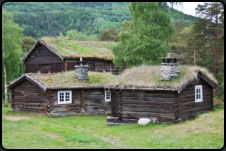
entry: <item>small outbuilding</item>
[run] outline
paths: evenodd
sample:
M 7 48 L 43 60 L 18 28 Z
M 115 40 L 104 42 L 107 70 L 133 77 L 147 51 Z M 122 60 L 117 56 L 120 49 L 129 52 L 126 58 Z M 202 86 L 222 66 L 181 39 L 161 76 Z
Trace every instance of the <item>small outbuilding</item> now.
M 25 73 L 35 73 L 39 72 L 42 73 L 46 73 L 50 72 L 51 73 L 62 72 L 66 71 L 75 70 L 74 66 L 77 65 L 81 57 L 83 62 L 87 62 L 89 66 L 89 71 L 104 72 L 102 71 L 111 72 L 114 74 L 120 74 L 119 68 L 114 65 L 113 62 L 114 56 L 110 49 L 106 47 L 112 43 L 108 42 L 81 42 L 62 38 L 44 37 L 36 42 L 32 48 L 26 53 L 22 59 L 25 65 Z
M 118 76 L 104 87 L 115 94 L 111 99 L 111 110 L 112 116 L 107 118 L 107 125 L 116 125 L 122 123 L 136 123 L 141 118 L 148 118 L 159 123 L 170 121 L 173 122 L 178 122 L 181 120 L 192 119 L 198 114 L 213 110 L 213 89 L 217 87 L 217 82 L 213 75 L 207 71 L 207 69 L 197 66 L 187 66 L 183 65 L 176 67 L 178 76 L 173 76 L 167 80 L 161 80 L 169 77 L 163 72 L 168 72 L 165 67 L 159 66 L 146 66 L 145 65 L 126 70 L 122 74 Z
M 11 89 L 11 106 L 14 111 L 31 112 L 35 112 L 45 114 L 52 116 L 62 116 L 82 114 L 110 114 L 110 102 L 106 98 L 107 93 L 104 88 L 105 84 L 116 76 L 111 73 L 107 73 L 93 72 L 89 71 L 89 75 L 79 77 L 79 75 L 76 75 L 76 70 L 64 72 L 43 74 L 41 73 L 29 73 L 25 74 L 21 77 L 10 83 L 6 88 Z M 82 82 L 81 77 L 89 78 L 86 82 Z

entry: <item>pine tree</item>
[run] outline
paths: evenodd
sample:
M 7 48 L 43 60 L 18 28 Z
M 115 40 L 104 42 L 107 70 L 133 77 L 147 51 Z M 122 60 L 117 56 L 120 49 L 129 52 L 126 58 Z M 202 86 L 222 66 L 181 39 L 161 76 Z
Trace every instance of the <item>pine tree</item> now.
M 198 20 L 195 24 L 194 30 L 195 34 L 195 38 L 194 39 L 195 41 L 199 41 L 199 45 L 200 47 L 204 47 L 207 49 L 204 51 L 209 51 L 213 60 L 211 66 L 211 70 L 214 71 L 214 74 L 217 80 L 219 80 L 219 74 L 218 76 L 219 70 L 219 55 L 222 55 L 223 51 L 222 53 L 223 48 L 222 48 L 220 43 L 219 42 L 219 38 L 223 37 L 224 29 L 224 7 L 222 3 L 218 2 L 212 2 L 210 3 L 204 3 L 204 5 L 200 5 L 196 8 L 196 12 L 201 19 Z M 215 92 L 215 96 L 218 97 L 218 88 L 216 88 Z M 202 37 L 202 40 L 199 38 Z

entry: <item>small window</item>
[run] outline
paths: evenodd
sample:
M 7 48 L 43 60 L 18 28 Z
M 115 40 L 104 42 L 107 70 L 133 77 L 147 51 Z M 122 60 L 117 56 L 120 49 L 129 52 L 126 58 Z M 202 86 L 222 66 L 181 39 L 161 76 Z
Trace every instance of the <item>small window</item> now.
M 195 88 L 195 102 L 202 102 L 203 100 L 203 94 L 202 89 L 202 85 L 196 85 Z
M 72 103 L 72 91 L 71 90 L 67 90 L 65 91 L 58 91 L 58 104 L 68 104 Z
M 105 92 L 105 102 L 110 102 L 111 100 L 111 91 L 107 90 Z

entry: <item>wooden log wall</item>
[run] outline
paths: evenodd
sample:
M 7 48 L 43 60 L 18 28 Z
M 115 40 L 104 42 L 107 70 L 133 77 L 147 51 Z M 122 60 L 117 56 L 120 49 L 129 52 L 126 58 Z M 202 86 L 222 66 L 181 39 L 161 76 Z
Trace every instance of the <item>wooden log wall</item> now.
M 176 93 L 174 92 L 166 92 L 146 91 L 140 91 L 136 90 L 132 91 L 125 90 L 122 92 L 121 103 L 121 109 L 122 119 L 129 119 L 150 118 L 155 118 L 158 122 L 173 121 L 173 123 L 176 119 L 176 114 L 175 116 L 176 110 L 176 106 L 175 101 Z
M 73 90 L 72 91 L 72 103 L 70 104 L 58 104 L 58 100 L 57 95 L 58 91 L 56 90 L 50 90 L 49 89 L 48 94 L 50 105 L 50 115 L 56 116 L 60 116 L 75 115 L 79 114 L 81 110 L 81 105 L 80 98 L 81 98 L 80 94 L 81 90 L 77 90 L 75 89 Z
M 105 91 L 102 89 L 84 89 L 84 105 L 85 113 L 90 114 L 106 114 L 111 112 L 111 103 L 109 102 L 105 102 Z
M 103 89 L 76 89 L 72 90 L 72 104 L 58 104 L 57 99 L 57 90 L 48 90 L 48 94 L 49 102 L 50 102 L 48 107 L 48 113 L 53 116 L 65 116 L 69 115 L 86 114 L 104 114 L 109 113 L 111 109 L 111 105 L 110 102 L 105 102 L 105 93 Z
M 42 69 L 41 68 L 42 65 L 50 65 L 50 69 L 49 67 L 48 71 L 53 72 L 59 72 L 64 71 L 64 67 L 63 62 L 59 57 L 49 50 L 40 44 L 38 44 L 31 54 L 28 57 L 25 61 L 25 73 L 29 73 L 30 72 L 35 73 Z M 46 73 L 46 70 L 42 72 L 45 73 Z
M 112 72 L 112 73 L 117 75 L 120 74 L 119 69 L 119 68 L 114 65 L 112 61 L 102 61 L 96 60 L 95 65 L 95 71 L 100 72 L 106 71 L 107 72 Z
M 119 68 L 114 65 L 112 61 L 105 60 L 101 60 L 89 58 L 83 58 L 84 63 L 85 62 L 88 62 L 89 66 L 89 71 L 94 71 L 101 72 L 105 71 L 108 72 L 112 72 L 112 73 L 117 75 L 121 72 L 119 72 Z M 74 70 L 75 70 L 75 69 L 74 65 L 75 66 L 79 60 L 80 59 L 69 59 L 71 60 L 67 60 L 67 71 Z
M 197 114 L 202 113 L 213 110 L 213 87 L 200 78 L 199 78 L 198 82 L 194 81 L 178 95 L 178 118 L 180 118 L 183 120 L 196 118 Z M 203 89 L 203 102 L 195 102 L 195 85 L 202 85 Z
M 12 95 L 12 109 L 15 111 L 31 112 L 35 112 L 45 114 L 47 113 L 47 102 L 48 98 L 47 97 L 46 92 L 41 89 L 40 88 L 29 81 L 27 80 L 25 80 L 13 88 Z

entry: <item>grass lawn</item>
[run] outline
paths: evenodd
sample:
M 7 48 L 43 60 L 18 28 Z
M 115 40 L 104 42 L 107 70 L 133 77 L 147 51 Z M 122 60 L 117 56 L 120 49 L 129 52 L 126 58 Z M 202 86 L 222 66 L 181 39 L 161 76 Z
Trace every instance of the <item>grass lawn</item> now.
M 172 149 L 176 148 L 181 149 L 185 148 L 190 149 L 202 148 L 203 149 L 221 149 L 224 145 L 224 106 L 216 108 L 215 111 L 209 112 L 209 116 L 201 118 L 200 114 L 195 120 L 187 121 L 176 124 L 160 124 L 152 123 L 149 125 L 144 127 L 136 124 L 132 125 L 110 126 L 106 126 L 106 121 L 107 115 L 82 115 L 63 117 L 52 118 L 47 116 L 33 113 L 23 113 L 10 111 L 11 106 L 9 103 L 9 107 L 5 107 L 2 103 L 2 146 L 6 149 L 21 149 L 19 148 L 38 149 L 55 149 L 91 148 L 149 148 L 153 149 L 155 148 Z M 23 117 L 24 116 L 30 117 L 30 119 L 23 119 L 15 121 L 8 117 L 15 118 Z

